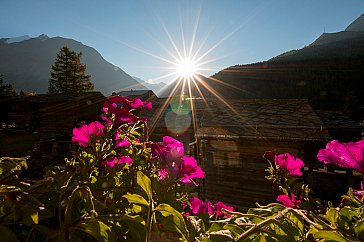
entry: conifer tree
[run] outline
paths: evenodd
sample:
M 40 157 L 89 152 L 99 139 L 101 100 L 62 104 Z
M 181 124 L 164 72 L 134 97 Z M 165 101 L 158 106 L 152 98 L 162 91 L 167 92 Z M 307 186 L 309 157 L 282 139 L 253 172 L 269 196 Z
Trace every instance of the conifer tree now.
M 49 79 L 48 94 L 69 93 L 80 93 L 89 91 L 93 90 L 94 86 L 90 79 L 90 75 L 86 75 L 86 65 L 81 63 L 81 57 L 82 53 L 77 53 L 73 51 L 66 46 L 65 46 L 60 49 L 60 51 L 57 55 L 55 62 L 51 68 L 51 78 Z
M 3 77 L 4 76 L 0 75 L 0 97 L 7 97 L 16 96 L 17 94 L 12 85 L 10 84 L 6 84 L 4 85 L 3 81 Z

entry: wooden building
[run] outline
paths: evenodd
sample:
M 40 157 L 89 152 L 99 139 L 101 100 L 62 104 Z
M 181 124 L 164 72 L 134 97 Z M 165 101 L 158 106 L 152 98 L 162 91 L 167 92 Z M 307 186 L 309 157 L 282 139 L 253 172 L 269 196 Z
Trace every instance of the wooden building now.
M 322 122 L 309 105 L 307 100 L 261 100 L 230 100 L 224 104 L 217 100 L 208 100 L 206 104 L 202 102 L 196 105 L 201 107 L 196 109 L 204 110 L 198 114 L 198 131 L 197 136 L 200 146 L 200 161 L 206 172 L 204 188 L 206 198 L 214 201 L 221 200 L 230 204 L 241 210 L 245 210 L 250 207 L 254 207 L 256 202 L 263 204 L 274 202 L 277 194 L 273 194 L 272 184 L 265 179 L 268 162 L 262 157 L 265 151 L 275 150 L 279 153 L 288 152 L 308 163 L 319 163 L 315 160 L 310 160 L 331 138 Z
M 100 92 L 87 92 L 79 94 L 63 94 L 53 95 L 43 94 L 32 96 L 19 96 L 0 100 L 0 104 L 2 116 L 0 121 L 3 125 L 3 129 L 0 133 L 1 137 L 10 137 L 14 139 L 18 138 L 20 141 L 23 137 L 31 135 L 39 137 L 34 141 L 36 146 L 40 144 L 40 149 L 43 153 L 52 152 L 68 152 L 71 141 L 72 129 L 80 124 L 100 120 L 102 106 L 106 99 Z M 29 149 L 29 144 L 23 150 Z M 21 141 L 18 148 L 21 150 Z M 8 153 L 5 151 L 0 153 Z

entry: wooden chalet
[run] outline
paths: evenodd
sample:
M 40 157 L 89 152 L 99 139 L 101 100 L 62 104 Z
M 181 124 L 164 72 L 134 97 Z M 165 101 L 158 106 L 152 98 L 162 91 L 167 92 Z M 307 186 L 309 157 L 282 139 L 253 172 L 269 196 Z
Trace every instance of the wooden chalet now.
M 83 123 L 100 120 L 102 106 L 106 99 L 100 92 L 87 92 L 78 94 L 63 94 L 53 95 L 43 94 L 32 96 L 19 96 L 0 100 L 0 104 L 2 115 L 1 121 L 5 129 L 0 133 L 3 137 L 9 132 L 13 132 L 10 137 L 17 136 L 24 136 L 30 133 L 38 135 L 42 147 L 40 148 L 46 152 L 58 150 L 61 142 L 65 148 L 61 151 L 68 151 L 73 127 L 75 127 Z
M 363 127 L 357 122 L 348 117 L 340 111 L 315 110 L 318 116 L 323 122 L 329 133 L 332 138 L 338 140 L 342 142 L 350 142 L 361 139 L 363 131 Z
M 274 202 L 277 194 L 273 193 L 272 184 L 264 178 L 268 174 L 265 170 L 269 164 L 262 156 L 267 151 L 275 150 L 279 153 L 289 152 L 295 156 L 307 161 L 331 138 L 320 120 L 310 106 L 307 100 L 277 100 L 252 99 L 248 100 L 229 100 L 225 105 L 217 100 L 209 100 L 206 104 L 202 103 L 198 104 L 203 106 L 203 112 L 198 115 L 198 131 L 197 136 L 200 146 L 200 158 L 206 172 L 205 181 L 205 194 L 207 199 L 214 200 L 224 200 L 242 210 L 255 206 L 256 202 L 263 204 Z
M 144 101 L 150 100 L 151 99 L 156 98 L 156 97 L 155 93 L 151 90 L 138 90 L 133 89 L 126 91 L 121 91 L 111 94 L 114 95 L 115 95 L 127 97 L 135 99 L 135 98 L 139 98 Z

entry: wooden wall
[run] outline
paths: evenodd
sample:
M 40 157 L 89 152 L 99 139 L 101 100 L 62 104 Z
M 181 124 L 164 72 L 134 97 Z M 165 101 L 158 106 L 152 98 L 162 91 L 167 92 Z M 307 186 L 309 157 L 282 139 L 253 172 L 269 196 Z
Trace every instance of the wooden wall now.
M 206 198 L 213 201 L 222 201 L 232 205 L 238 209 L 244 211 L 251 207 L 255 207 L 256 202 L 263 205 L 274 202 L 276 198 L 273 192 L 272 184 L 264 178 L 268 173 L 264 170 L 270 165 L 263 157 L 265 151 L 273 150 L 277 147 L 280 147 L 278 153 L 288 152 L 296 156 L 303 156 L 302 143 L 280 140 L 282 141 L 271 141 L 255 139 L 233 139 L 229 140 L 205 139 L 202 143 L 202 149 L 203 155 L 202 161 L 205 172 L 205 179 L 204 190 Z

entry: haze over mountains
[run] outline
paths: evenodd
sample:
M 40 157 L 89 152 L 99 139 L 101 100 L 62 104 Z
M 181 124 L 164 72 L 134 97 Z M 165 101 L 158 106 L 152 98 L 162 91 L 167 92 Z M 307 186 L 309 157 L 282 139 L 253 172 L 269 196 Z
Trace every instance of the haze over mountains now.
M 59 37 L 50 38 L 44 34 L 34 38 L 27 36 L 22 36 L 15 38 L 4 38 L 0 39 L 0 74 L 3 74 L 4 83 L 12 84 L 16 91 L 22 90 L 27 92 L 46 93 L 48 89 L 48 81 L 50 77 L 50 72 L 51 66 L 54 62 L 57 54 L 62 46 L 67 46 L 77 52 L 82 52 L 82 63 L 86 64 L 86 73 L 91 75 L 91 79 L 95 86 L 95 90 L 101 91 L 104 95 L 108 95 L 115 91 L 135 89 L 148 89 L 118 67 L 113 65 L 105 60 L 96 50 L 77 41 L 70 39 Z

